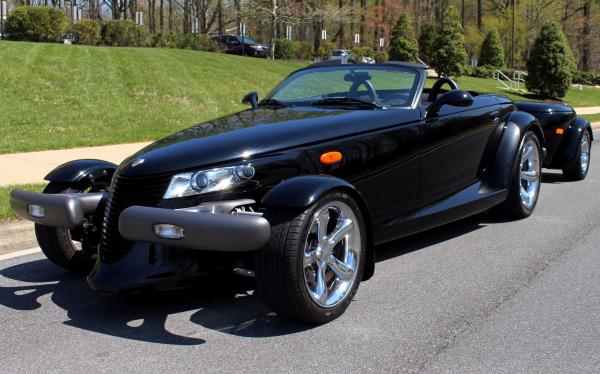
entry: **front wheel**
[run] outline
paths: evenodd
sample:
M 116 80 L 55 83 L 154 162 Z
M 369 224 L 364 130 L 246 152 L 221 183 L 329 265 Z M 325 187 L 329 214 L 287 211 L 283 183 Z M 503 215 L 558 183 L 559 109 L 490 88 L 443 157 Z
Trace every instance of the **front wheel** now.
M 563 170 L 563 175 L 570 180 L 577 181 L 585 179 L 588 172 L 591 153 L 591 139 L 590 134 L 586 129 L 583 133 L 579 143 L 576 155 Z
M 46 257 L 56 265 L 74 272 L 87 275 L 91 270 L 94 264 L 97 254 L 96 248 L 92 242 L 88 240 L 82 228 L 71 230 L 53 227 L 40 224 L 35 224 L 35 231 L 37 240 L 39 245 Z M 88 186 L 73 184 L 50 182 L 42 192 L 51 194 L 66 193 L 79 193 L 104 191 L 108 186 L 108 182 L 99 182 L 92 186 Z
M 269 212 L 264 216 L 270 221 L 272 228 L 270 241 L 257 255 L 256 276 L 260 292 L 275 311 L 290 318 L 315 323 L 324 323 L 332 320 L 344 313 L 358 289 L 364 268 L 366 248 L 366 239 L 364 219 L 359 207 L 350 196 L 342 192 L 334 192 L 324 197 L 304 211 L 278 210 Z

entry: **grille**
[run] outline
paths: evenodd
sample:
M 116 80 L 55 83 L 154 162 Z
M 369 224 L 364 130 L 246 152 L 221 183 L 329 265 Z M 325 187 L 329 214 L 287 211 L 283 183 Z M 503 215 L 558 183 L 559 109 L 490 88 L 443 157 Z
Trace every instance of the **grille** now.
M 133 243 L 124 239 L 120 234 L 118 228 L 118 220 L 122 211 L 128 207 L 136 205 L 143 206 L 156 206 L 161 200 L 168 186 L 171 175 L 163 175 L 139 177 L 126 177 L 116 174 L 112 180 L 110 196 L 104 216 L 99 254 L 102 260 L 107 263 L 113 263 L 124 257 L 132 247 Z

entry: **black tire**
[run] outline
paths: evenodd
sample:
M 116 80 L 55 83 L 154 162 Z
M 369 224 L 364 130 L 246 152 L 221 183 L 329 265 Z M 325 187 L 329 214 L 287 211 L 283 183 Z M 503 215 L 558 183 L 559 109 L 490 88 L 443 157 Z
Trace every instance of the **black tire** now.
M 363 274 L 366 257 L 366 244 L 365 221 L 358 205 L 350 196 L 342 192 L 334 192 L 325 196 L 307 209 L 302 211 L 285 209 L 269 210 L 265 215 L 271 224 L 271 239 L 265 247 L 257 253 L 256 268 L 256 278 L 259 291 L 267 302 L 278 314 L 295 320 L 313 323 L 326 323 L 340 316 L 347 308 L 357 291 Z M 359 259 L 353 283 L 341 301 L 331 307 L 324 307 L 319 305 L 311 298 L 305 279 L 305 269 L 303 264 L 304 250 L 304 244 L 309 234 L 310 226 L 313 218 L 326 204 L 341 201 L 351 208 L 356 217 L 361 243 Z
M 585 130 L 578 144 L 577 152 L 575 157 L 571 160 L 568 163 L 562 170 L 564 177 L 568 179 L 573 181 L 577 181 L 584 180 L 588 174 L 589 168 L 589 163 L 591 159 L 591 137 L 589 132 Z M 588 152 L 587 166 L 584 170 L 581 166 L 582 162 L 582 143 L 583 137 L 587 137 L 588 147 L 589 145 Z
M 90 253 L 82 242 L 81 247 L 77 247 L 71 236 L 71 232 L 67 229 L 57 228 L 39 224 L 35 224 L 35 231 L 37 240 L 40 247 L 48 259 L 58 266 L 67 269 L 76 273 L 87 275 L 91 271 L 96 259 L 96 253 Z M 63 183 L 50 182 L 46 187 L 43 192 L 52 194 L 61 193 L 76 193 L 86 191 L 90 186 L 85 186 Z
M 530 140 L 534 142 L 537 148 L 538 155 L 541 155 L 541 148 L 539 140 L 533 131 L 528 131 L 523 138 L 521 142 L 516 156 L 507 199 L 498 207 L 499 211 L 512 218 L 517 219 L 521 219 L 529 217 L 533 212 L 537 204 L 541 182 L 541 175 L 535 193 L 535 200 L 531 206 L 525 206 L 520 195 L 521 185 L 521 160 L 524 148 L 524 147 Z M 541 166 L 538 172 L 541 174 Z

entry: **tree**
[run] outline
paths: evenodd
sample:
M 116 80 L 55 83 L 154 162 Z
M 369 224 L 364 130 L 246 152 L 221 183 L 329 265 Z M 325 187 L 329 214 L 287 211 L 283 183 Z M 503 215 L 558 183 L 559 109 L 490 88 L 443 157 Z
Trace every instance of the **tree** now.
M 463 31 L 461 26 L 458 12 L 455 7 L 449 6 L 443 16 L 438 30 L 436 39 L 434 41 L 431 65 L 439 75 L 448 75 L 460 76 L 463 65 L 467 58 L 464 41 Z
M 530 56 L 527 62 L 528 74 L 526 85 L 527 89 L 543 97 L 564 97 L 571 83 L 573 72 L 575 69 L 575 65 L 572 53 L 568 45 L 566 38 L 559 25 L 554 22 L 548 22 L 542 26 L 540 32 L 533 45 Z
M 419 50 L 414 34 L 411 19 L 405 14 L 401 14 L 398 19 L 392 32 L 389 47 L 389 57 L 391 60 L 402 61 L 416 61 Z
M 479 61 L 479 66 L 485 66 L 500 69 L 504 66 L 504 57 L 505 59 L 504 49 L 500 41 L 499 35 L 496 29 L 491 29 L 487 34 L 481 46 Z
M 433 44 L 435 37 L 435 26 L 431 23 L 424 23 L 421 27 L 418 43 L 419 47 L 419 58 L 426 63 L 430 63 L 432 55 L 433 49 Z

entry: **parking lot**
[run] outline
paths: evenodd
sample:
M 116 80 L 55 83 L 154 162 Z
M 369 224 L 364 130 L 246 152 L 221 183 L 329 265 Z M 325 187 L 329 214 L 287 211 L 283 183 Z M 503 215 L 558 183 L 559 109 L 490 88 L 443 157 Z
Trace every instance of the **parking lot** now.
M 91 292 L 83 278 L 56 268 L 39 253 L 0 261 L 0 372 L 113 372 L 119 370 L 142 372 L 345 372 L 558 372 L 600 372 L 600 157 L 594 154 L 588 178 L 582 182 L 565 182 L 559 172 L 545 172 L 538 206 L 533 216 L 523 221 L 504 221 L 490 214 L 482 214 L 378 248 L 375 278 L 362 284 L 355 300 L 342 318 L 321 327 L 298 324 L 277 317 L 254 293 L 251 278 L 205 278 L 186 288 L 110 296 Z

